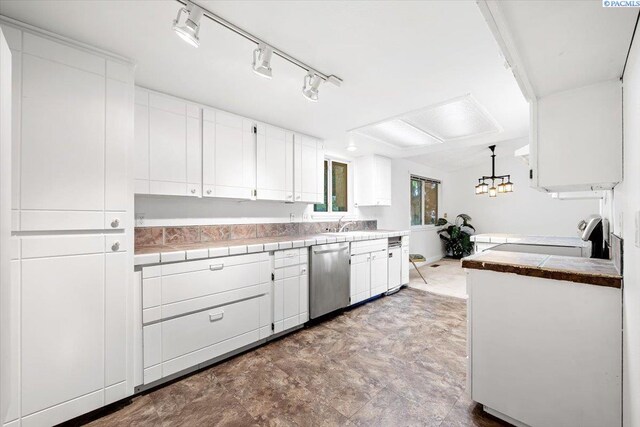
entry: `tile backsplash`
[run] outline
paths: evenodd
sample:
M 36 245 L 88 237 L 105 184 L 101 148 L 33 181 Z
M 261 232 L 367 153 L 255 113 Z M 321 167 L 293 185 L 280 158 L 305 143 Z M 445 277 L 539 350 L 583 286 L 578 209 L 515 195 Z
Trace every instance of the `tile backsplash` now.
M 240 239 L 285 236 L 297 236 L 317 234 L 336 229 L 338 225 L 337 221 L 330 222 L 299 222 L 277 223 L 209 225 L 169 227 L 135 227 L 135 246 L 140 247 L 167 244 L 177 244 Z M 377 230 L 377 220 L 372 220 L 356 221 L 347 228 L 351 230 Z

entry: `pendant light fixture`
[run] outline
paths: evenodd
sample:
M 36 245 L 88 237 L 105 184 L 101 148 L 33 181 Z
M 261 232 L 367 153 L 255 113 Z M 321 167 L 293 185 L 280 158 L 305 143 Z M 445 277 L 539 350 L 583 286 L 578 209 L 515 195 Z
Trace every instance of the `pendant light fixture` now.
M 491 176 L 483 176 L 478 179 L 478 185 L 475 186 L 475 193 L 476 195 L 489 193 L 489 197 L 496 197 L 498 193 L 508 193 L 513 191 L 513 184 L 510 179 L 510 175 L 495 175 L 495 144 L 488 147 L 492 153 L 491 157 L 492 159 L 492 172 Z M 495 181 L 500 179 L 500 184 L 498 184 L 496 188 Z M 487 182 L 491 180 L 491 186 L 490 188 Z

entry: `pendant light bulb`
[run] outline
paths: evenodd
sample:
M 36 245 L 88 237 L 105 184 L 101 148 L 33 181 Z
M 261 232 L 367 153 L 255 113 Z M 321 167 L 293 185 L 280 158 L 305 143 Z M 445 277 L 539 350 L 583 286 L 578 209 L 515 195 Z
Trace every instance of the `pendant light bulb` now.
M 270 79 L 272 78 L 272 71 L 270 63 L 273 52 L 273 50 L 271 47 L 261 43 L 253 52 L 253 71 L 258 75 Z
M 505 183 L 505 192 L 513 192 L 514 186 L 514 185 L 510 180 L 510 178 L 509 177 L 507 183 Z
M 482 182 L 481 187 L 481 194 L 485 194 L 488 193 L 489 189 L 488 183 Z
M 489 188 L 489 197 L 496 197 L 497 193 L 497 190 L 495 186 L 493 186 Z
M 305 76 L 304 80 L 304 84 L 302 92 L 305 98 L 313 102 L 318 102 L 318 89 L 320 85 L 323 81 L 321 77 L 313 71 L 309 71 L 309 73 Z
M 502 181 L 497 187 L 497 192 L 500 193 L 505 193 L 505 184 L 503 179 Z
M 173 29 L 179 37 L 180 36 L 187 43 L 194 47 L 199 47 L 199 36 L 200 22 L 202 15 L 202 9 L 191 2 L 187 2 L 186 6 L 180 9 L 173 23 Z M 184 24 L 180 24 L 180 19 L 183 12 L 185 15 L 185 19 Z

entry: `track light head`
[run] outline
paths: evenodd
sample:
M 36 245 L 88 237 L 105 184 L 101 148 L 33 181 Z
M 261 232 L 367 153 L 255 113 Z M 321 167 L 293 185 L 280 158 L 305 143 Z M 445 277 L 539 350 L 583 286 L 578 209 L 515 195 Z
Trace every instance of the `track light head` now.
M 273 52 L 273 50 L 271 47 L 261 43 L 253 52 L 253 70 L 256 74 L 266 78 L 271 79 L 272 77 L 272 71 L 270 63 Z
M 177 15 L 173 23 L 173 29 L 176 33 L 179 36 L 186 42 L 192 46 L 197 47 L 199 46 L 199 35 L 200 22 L 202 15 L 202 10 L 198 6 L 191 2 L 187 2 L 187 5 L 179 10 Z M 180 24 L 180 18 L 184 11 L 185 17 L 184 24 Z
M 318 74 L 312 71 L 308 71 L 310 72 L 305 76 L 304 80 L 304 84 L 302 92 L 305 97 L 306 98 L 311 101 L 316 102 L 318 101 L 318 89 L 323 80 Z

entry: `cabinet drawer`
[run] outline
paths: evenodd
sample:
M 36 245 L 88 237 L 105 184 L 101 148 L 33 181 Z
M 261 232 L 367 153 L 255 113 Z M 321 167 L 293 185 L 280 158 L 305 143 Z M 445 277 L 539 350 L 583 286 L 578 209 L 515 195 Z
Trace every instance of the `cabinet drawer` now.
M 160 361 L 162 377 L 170 375 L 259 340 L 260 336 L 260 329 L 268 325 L 271 321 L 264 315 L 264 306 L 269 300 L 268 295 L 234 302 L 229 304 L 168 320 L 144 327 L 144 346 L 146 350 L 144 356 L 144 365 L 147 369 Z
M 374 252 L 389 248 L 388 247 L 388 239 L 376 239 L 372 240 L 356 241 L 351 243 L 351 253 L 352 255 L 370 252 Z

